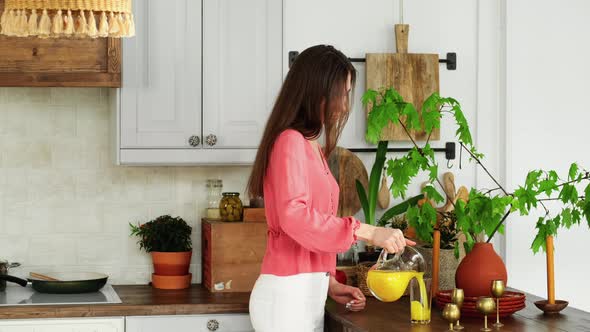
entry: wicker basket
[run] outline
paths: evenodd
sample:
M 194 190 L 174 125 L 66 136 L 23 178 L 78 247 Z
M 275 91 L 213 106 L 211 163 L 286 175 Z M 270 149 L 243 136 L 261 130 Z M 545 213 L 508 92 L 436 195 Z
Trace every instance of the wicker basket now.
M 374 264 L 375 263 L 369 262 L 365 262 L 357 265 L 356 269 L 358 288 L 362 291 L 365 296 L 373 296 L 368 287 L 366 282 L 368 273 L 370 269 Z

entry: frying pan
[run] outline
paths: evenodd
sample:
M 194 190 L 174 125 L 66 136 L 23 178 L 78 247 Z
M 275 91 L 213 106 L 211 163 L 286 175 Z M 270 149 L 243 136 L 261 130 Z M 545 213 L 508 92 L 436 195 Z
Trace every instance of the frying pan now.
M 40 293 L 67 294 L 96 292 L 102 288 L 106 283 L 109 276 L 99 273 L 94 273 L 85 272 L 81 273 L 57 273 L 50 275 L 57 280 L 45 280 L 37 278 L 28 278 L 28 281 L 11 275 L 0 275 L 0 280 L 4 280 L 17 283 L 25 288 L 30 281 L 33 289 Z

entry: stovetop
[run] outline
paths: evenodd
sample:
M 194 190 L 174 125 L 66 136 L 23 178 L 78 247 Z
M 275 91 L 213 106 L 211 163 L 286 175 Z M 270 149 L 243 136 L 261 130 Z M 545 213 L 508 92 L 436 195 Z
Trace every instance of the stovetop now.
M 116 292 L 110 284 L 105 285 L 100 291 L 92 293 L 74 294 L 46 294 L 37 292 L 31 288 L 30 284 L 25 287 L 13 285 L 6 287 L 6 292 L 0 292 L 0 306 L 38 305 L 56 305 L 109 304 L 122 303 Z

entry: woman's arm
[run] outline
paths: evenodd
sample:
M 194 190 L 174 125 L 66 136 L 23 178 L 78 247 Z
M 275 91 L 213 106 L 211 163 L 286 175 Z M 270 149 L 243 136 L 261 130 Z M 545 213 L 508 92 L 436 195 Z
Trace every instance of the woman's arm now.
M 364 309 L 366 304 L 366 299 L 364 295 L 361 290 L 355 287 L 350 286 L 339 283 L 333 276 L 331 276 L 329 285 L 328 294 L 334 301 L 341 304 L 346 305 L 349 310 L 354 311 L 359 311 Z
M 359 228 L 356 230 L 355 234 L 358 238 L 371 243 L 376 246 L 383 248 L 389 253 L 393 253 L 402 250 L 407 245 L 416 245 L 414 241 L 409 240 L 404 238 L 403 232 L 398 229 L 385 228 L 381 227 L 377 227 L 365 224 L 361 224 Z

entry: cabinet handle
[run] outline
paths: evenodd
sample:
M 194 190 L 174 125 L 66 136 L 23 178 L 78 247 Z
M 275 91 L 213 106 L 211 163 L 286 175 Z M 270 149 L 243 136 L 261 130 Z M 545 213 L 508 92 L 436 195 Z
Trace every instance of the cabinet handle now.
M 219 322 L 217 320 L 213 319 L 207 322 L 207 329 L 210 331 L 214 331 L 218 330 L 219 326 Z
M 217 142 L 217 138 L 216 135 L 211 134 L 206 137 L 206 144 L 210 146 L 214 146 Z
M 200 143 L 200 137 L 195 135 L 194 135 L 190 137 L 188 141 L 191 146 L 193 147 L 197 147 Z

